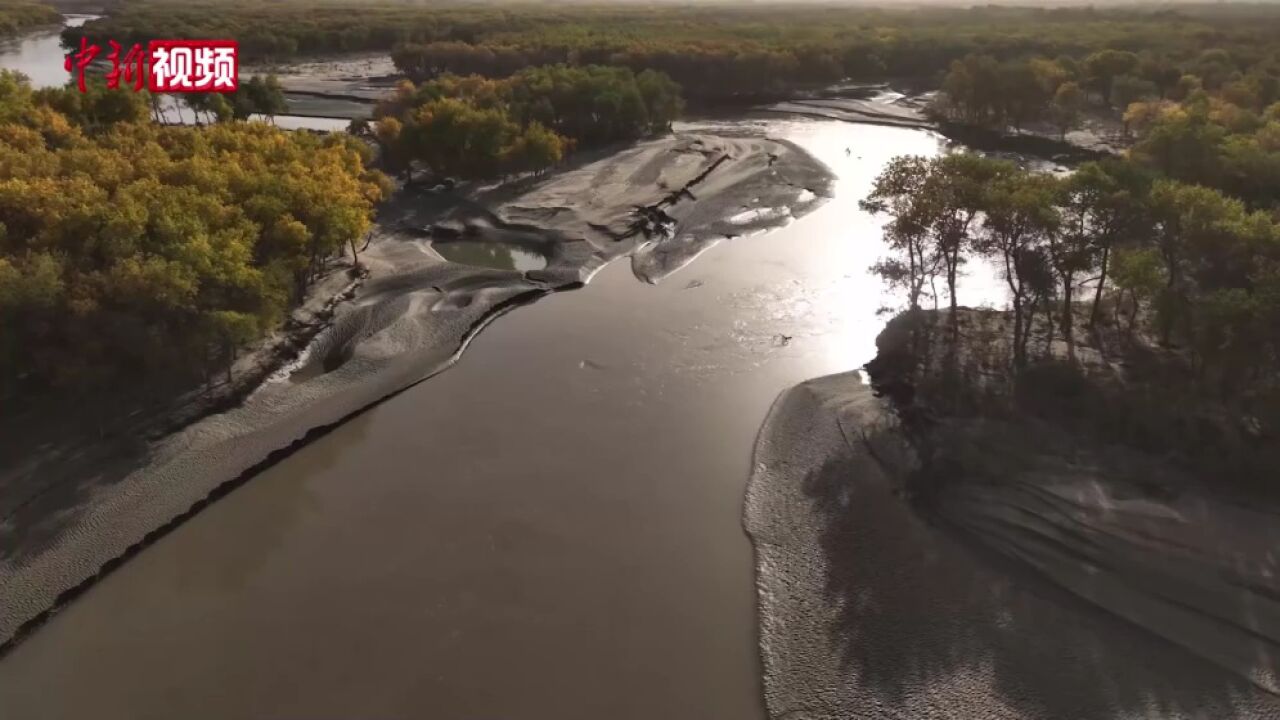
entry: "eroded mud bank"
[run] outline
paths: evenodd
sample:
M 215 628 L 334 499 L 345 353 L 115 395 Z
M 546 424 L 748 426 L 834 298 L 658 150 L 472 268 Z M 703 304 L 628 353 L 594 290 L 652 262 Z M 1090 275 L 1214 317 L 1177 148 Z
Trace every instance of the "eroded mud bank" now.
M 686 130 L 564 172 L 460 201 L 434 193 L 402 194 L 384 214 L 381 231 L 360 258 L 371 274 L 350 301 L 337 307 L 332 328 L 319 336 L 296 363 L 261 386 L 239 406 L 200 421 L 146 449 L 145 462 L 113 482 L 76 495 L 73 503 L 8 529 L 15 545 L 0 563 L 0 639 L 8 645 L 21 629 L 32 627 L 73 590 L 85 586 L 121 557 L 154 539 L 226 483 L 249 476 L 265 463 L 377 402 L 450 366 L 471 337 L 497 314 L 551 292 L 576 287 L 609 261 L 632 253 L 636 274 L 650 282 L 663 277 L 727 234 L 767 228 L 810 210 L 829 194 L 832 176 L 820 162 L 789 144 L 746 133 Z M 545 254 L 545 266 L 529 271 L 448 263 L 431 245 L 442 241 L 523 243 Z

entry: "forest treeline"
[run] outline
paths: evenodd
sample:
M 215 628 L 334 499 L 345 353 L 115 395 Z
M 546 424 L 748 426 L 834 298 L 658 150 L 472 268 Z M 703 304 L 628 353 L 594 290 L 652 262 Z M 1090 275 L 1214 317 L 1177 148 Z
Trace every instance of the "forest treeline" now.
M 61 23 L 62 17 L 58 11 L 49 5 L 33 1 L 23 0 L 0 0 L 0 38 L 8 37 L 24 31 L 42 26 L 55 26 Z
M 65 41 L 76 45 L 83 34 L 93 40 L 143 41 L 157 37 L 235 37 L 246 60 L 286 59 L 299 55 L 361 50 L 391 51 L 398 67 L 417 83 L 447 74 L 505 77 L 525 68 L 551 64 L 620 66 L 661 71 L 681 85 L 687 98 L 700 100 L 772 94 L 843 79 L 915 78 L 933 83 L 953 62 L 971 55 L 989 55 L 998 62 L 1034 57 L 1081 59 L 1104 50 L 1141 53 L 1182 66 L 1210 49 L 1222 49 L 1236 66 L 1260 63 L 1275 54 L 1274 39 L 1280 31 L 1280 9 L 1261 6 L 1223 11 L 1216 7 L 1140 8 L 1008 8 L 1004 7 L 887 9 L 823 4 L 707 5 L 523 5 L 447 4 L 426 6 L 413 3 L 285 0 L 273 3 L 141 0 L 122 5 L 110 17 L 64 31 Z
M 1280 426 L 1280 67 L 1272 46 L 1224 43 L 1222 35 L 1207 35 L 1204 49 L 1189 53 L 1105 49 L 1083 56 L 1029 56 L 1004 60 L 982 53 L 953 60 L 931 111 L 950 121 L 1003 129 L 1049 124 L 1063 134 L 1086 113 L 1119 119 L 1132 145 L 1120 158 L 1082 165 L 1065 179 L 968 154 L 935 159 L 899 158 L 885 170 L 863 207 L 890 217 L 885 234 L 894 252 L 874 268 L 917 305 L 941 282 L 956 314 L 956 275 L 967 260 L 987 259 L 1007 281 L 1011 314 L 1010 356 L 1018 401 L 1072 422 L 1104 439 L 1184 458 L 1200 471 L 1242 479 L 1273 480 L 1277 446 L 1266 442 Z M 1101 349 L 1118 335 L 1125 383 L 1093 383 L 1074 363 L 1077 338 L 1084 337 Z M 1052 354 L 1033 356 L 1030 338 L 1039 329 L 1066 345 L 1069 363 L 1063 368 Z M 1256 19 L 1257 9 L 1224 9 L 1233 20 Z
M 1081 167 L 1067 180 L 1018 170 L 999 162 L 963 156 L 931 162 L 904 158 L 886 171 L 865 207 L 895 216 L 887 231 L 899 253 L 878 268 L 906 289 L 913 305 L 922 292 L 921 277 L 939 273 L 951 280 L 965 254 L 990 256 L 1009 279 L 1014 321 L 1013 361 L 1024 366 L 1032 313 L 1041 307 L 1051 327 L 1055 318 L 1069 348 L 1074 336 L 1070 309 L 1082 279 L 1095 280 L 1090 319 L 1096 324 L 1107 283 L 1132 311 L 1127 327 L 1136 332 L 1144 325 L 1134 319 L 1143 312 L 1160 343 L 1188 347 L 1202 379 L 1225 397 L 1280 382 L 1280 95 L 1280 62 L 1269 47 L 1213 47 L 1185 57 L 1107 49 L 1080 58 L 1031 56 L 1002 62 L 989 55 L 969 55 L 952 63 L 932 110 L 952 120 L 1004 129 L 1048 120 L 1065 131 L 1086 107 L 1120 117 L 1133 145 L 1120 159 Z M 1056 296 L 1059 309 L 1048 312 Z
M 81 392 L 148 377 L 147 387 L 162 387 L 162 378 L 195 380 L 229 368 L 239 346 L 275 329 L 331 257 L 353 243 L 369 229 L 374 206 L 389 188 L 386 177 L 365 167 L 369 147 L 350 136 L 284 132 L 264 123 L 227 122 L 203 126 L 165 126 L 150 121 L 151 105 L 145 92 L 106 91 L 96 82 L 85 95 L 70 87 L 33 90 L 21 74 L 0 70 L 0 329 L 0 397 L 52 388 Z
M 543 170 L 556 165 L 570 149 L 633 139 L 668 129 L 684 105 L 677 85 L 666 76 L 653 71 L 634 72 L 621 67 L 552 65 L 525 69 L 503 79 L 448 75 L 417 85 L 403 82 L 393 97 L 377 106 L 373 133 L 382 146 L 384 162 L 392 169 L 410 172 L 415 160 L 439 175 L 469 179 Z
M 1132 158 L 1170 177 L 1222 189 L 1256 207 L 1271 207 L 1280 199 L 1280 60 L 1273 56 L 1210 48 L 1182 61 L 1155 54 L 1105 50 L 1080 59 L 1035 57 L 1000 62 L 990 55 L 971 55 L 952 63 L 932 110 L 947 120 L 988 127 L 1021 129 L 1039 122 L 1049 122 L 1062 134 L 1076 125 L 1087 110 L 1119 117 L 1133 142 Z
M 1275 380 L 1280 367 L 1280 225 L 1270 211 L 1254 210 L 1219 190 L 1169 179 L 1125 159 L 1086 163 L 1066 178 L 1019 168 L 1010 162 L 966 153 L 932 158 L 898 157 L 880 175 L 862 207 L 890 217 L 884 234 L 894 253 L 876 265 L 877 272 L 905 291 L 909 305 L 918 308 L 940 282 L 954 309 L 960 302 L 956 282 L 967 260 L 987 258 L 1007 282 L 1013 318 L 1012 362 L 1019 367 L 1027 366 L 1030 330 L 1038 313 L 1073 356 L 1077 335 L 1072 308 L 1084 304 L 1090 324 L 1118 321 L 1128 332 L 1150 331 L 1162 344 L 1188 347 L 1206 383 L 1226 398 Z M 1082 285 L 1092 289 L 1082 298 Z

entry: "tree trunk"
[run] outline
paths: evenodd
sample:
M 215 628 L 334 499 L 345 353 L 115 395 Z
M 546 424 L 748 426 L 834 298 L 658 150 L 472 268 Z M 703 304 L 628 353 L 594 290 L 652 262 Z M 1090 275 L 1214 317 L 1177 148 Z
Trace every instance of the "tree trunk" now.
M 1089 328 L 1091 330 L 1095 328 L 1100 314 L 1100 302 L 1104 289 L 1106 283 L 1109 260 L 1109 246 L 1105 246 L 1103 252 L 1101 262 L 1101 271 L 1090 315 Z
M 916 256 L 916 252 L 909 243 L 908 248 L 909 264 L 910 300 L 910 309 L 915 310 L 919 309 L 919 296 L 922 285 L 920 281 L 921 269 L 917 267 Z
M 1067 346 L 1067 357 L 1069 362 L 1075 362 L 1075 353 L 1073 329 L 1073 305 L 1074 279 L 1072 275 L 1063 275 L 1064 295 L 1062 325 L 1063 336 Z
M 203 367 L 205 378 L 205 385 L 206 393 L 212 392 L 213 375 L 210 368 L 211 364 L 210 352 L 209 347 L 209 343 L 205 342 L 205 349 Z
M 957 311 L 958 303 L 956 290 L 957 274 L 957 268 L 958 258 L 952 256 L 948 263 L 948 272 L 947 281 L 950 300 L 950 307 L 953 317 Z
M 1014 329 L 1012 361 L 1015 367 L 1020 368 L 1025 365 L 1025 358 L 1022 352 L 1022 327 L 1023 305 L 1022 290 L 1020 282 L 1015 282 L 1015 269 L 1013 260 L 1010 252 L 1007 250 L 1002 253 L 1005 267 L 1006 283 L 1010 290 L 1014 313 Z
M 354 236 L 349 239 L 353 262 L 353 268 L 358 269 L 360 267 L 355 237 Z
M 1044 302 L 1044 314 L 1046 319 L 1047 327 L 1045 349 L 1045 354 L 1046 358 L 1052 357 L 1052 343 L 1055 336 L 1055 327 L 1054 318 L 1055 314 L 1052 299 L 1046 295 Z
M 1033 298 L 1030 302 L 1026 303 L 1025 316 L 1021 336 L 1021 345 L 1018 351 L 1022 359 L 1024 366 L 1027 362 L 1027 351 L 1032 330 L 1035 320 L 1035 301 Z
M 1022 319 L 1023 313 L 1021 300 L 1015 295 L 1013 299 L 1014 323 L 1013 352 L 1013 363 L 1016 368 L 1021 368 L 1025 366 L 1025 358 L 1022 353 Z

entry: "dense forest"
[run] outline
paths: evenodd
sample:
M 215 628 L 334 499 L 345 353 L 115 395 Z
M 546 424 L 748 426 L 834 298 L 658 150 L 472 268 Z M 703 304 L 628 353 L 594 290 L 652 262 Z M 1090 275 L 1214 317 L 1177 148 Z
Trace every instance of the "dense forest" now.
M 61 14 L 50 6 L 39 2 L 24 0 L 0 0 L 0 38 L 11 36 L 30 29 L 42 26 L 52 26 L 60 24 L 62 19 Z
M 1062 133 L 1077 125 L 1086 111 L 1121 117 L 1124 131 L 1134 141 L 1131 158 L 1172 178 L 1219 188 L 1248 202 L 1253 207 L 1272 207 L 1280 198 L 1280 59 L 1210 48 L 1180 63 L 1166 56 L 1113 50 L 1098 51 L 1081 59 L 1037 57 L 1001 62 L 988 55 L 971 55 L 953 62 L 932 109 L 941 118 L 976 125 L 1017 129 L 1047 121 Z
M 385 177 L 365 168 L 368 146 L 350 136 L 284 132 L 264 123 L 227 122 L 197 127 L 165 126 L 149 121 L 152 108 L 147 94 L 104 90 L 99 81 L 84 95 L 71 88 L 32 89 L 20 74 L 0 70 L 0 327 L 0 398 L 19 391 L 58 388 L 81 391 L 131 379 L 184 376 L 193 380 L 227 368 L 239 346 L 275 328 L 330 257 L 367 232 L 374 205 L 389 188 Z
M 263 3 L 144 0 L 125 3 L 109 17 L 64 32 L 65 41 L 76 44 L 83 33 L 93 40 L 143 41 L 156 37 L 236 37 L 247 60 L 286 59 L 296 55 L 359 50 L 391 51 L 398 66 L 417 83 L 447 73 L 503 78 L 524 68 L 552 64 L 625 66 L 635 71 L 660 70 L 681 85 L 687 98 L 698 100 L 771 94 L 843 79 L 915 78 L 932 84 L 953 62 L 971 55 L 989 55 L 998 62 L 1034 57 L 1080 59 L 1103 50 L 1143 53 L 1155 64 L 1187 65 L 1212 48 L 1225 52 L 1228 73 L 1271 61 L 1280 24 L 1280 10 L 1257 5 L 1222 11 L 1219 6 L 1164 8 L 1008 8 L 1002 7 L 889 9 L 811 4 L 763 5 L 509 5 L 361 2 L 357 13 L 347 0 Z
M 420 161 L 438 175 L 477 178 L 547 169 L 559 162 L 569 149 L 639 138 L 668 128 L 683 105 L 677 84 L 654 70 L 637 73 L 618 67 L 553 65 L 524 69 L 504 79 L 448 75 L 417 85 L 404 81 L 393 97 L 378 106 L 374 131 L 389 166 L 410 172 L 413 161 Z

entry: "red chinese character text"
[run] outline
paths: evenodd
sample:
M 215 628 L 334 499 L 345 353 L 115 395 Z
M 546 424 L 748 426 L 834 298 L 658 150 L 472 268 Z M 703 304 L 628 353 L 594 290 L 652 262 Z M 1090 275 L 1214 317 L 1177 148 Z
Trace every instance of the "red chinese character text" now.
M 85 37 L 81 37 L 81 50 L 73 55 L 65 55 L 64 68 L 69 72 L 73 72 L 73 66 L 78 73 L 78 88 L 81 93 L 86 92 L 85 70 L 100 52 L 100 47 L 96 45 L 90 45 Z
M 112 51 L 106 58 L 112 62 L 112 68 L 106 75 L 106 84 L 109 89 L 117 89 L 122 78 L 126 84 L 132 84 L 132 89 L 136 92 L 142 88 L 145 80 L 144 64 L 146 59 L 146 54 L 140 44 L 135 44 L 121 61 L 120 56 L 121 46 L 114 41 L 109 41 Z

